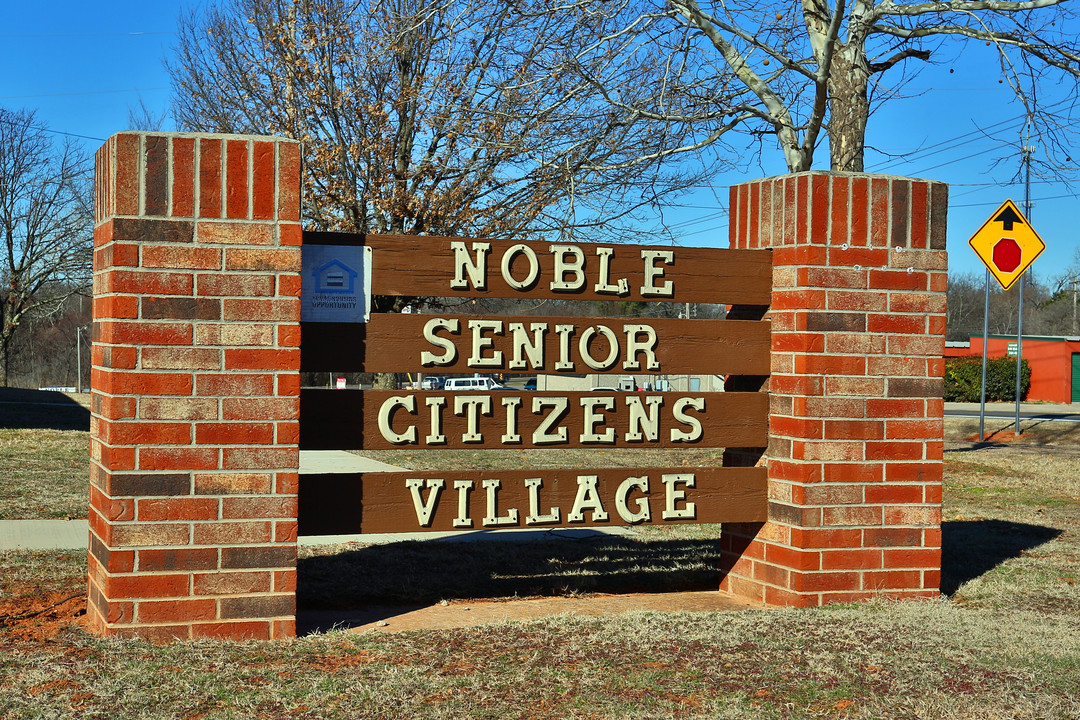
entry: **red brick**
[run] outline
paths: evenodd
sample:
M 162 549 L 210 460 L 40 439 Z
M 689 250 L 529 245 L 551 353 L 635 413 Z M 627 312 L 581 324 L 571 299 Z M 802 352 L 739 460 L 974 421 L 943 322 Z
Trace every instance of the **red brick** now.
M 895 460 L 915 460 L 923 458 L 924 450 L 923 442 L 904 442 L 893 440 L 887 441 L 872 441 L 866 443 L 866 457 L 868 461 L 880 460 L 884 461 Z
M 892 333 L 921 334 L 926 333 L 926 318 L 922 315 L 889 315 L 869 314 L 867 320 L 867 332 Z
M 140 418 L 151 420 L 200 420 L 217 418 L 217 400 L 198 398 L 157 398 L 144 396 L 140 399 L 139 414 Z
M 773 414 L 769 419 L 769 426 L 770 434 L 780 436 L 786 436 L 800 438 L 820 439 L 822 435 L 822 420 L 785 417 Z
M 196 293 L 202 296 L 225 297 L 231 296 L 248 297 L 264 296 L 269 297 L 274 295 L 275 279 L 273 275 L 247 274 L 234 273 L 230 274 L 216 273 L 196 274 Z
M 942 293 L 931 293 L 895 292 L 889 294 L 889 311 L 903 313 L 945 313 L 946 296 Z
M 940 483 L 942 479 L 942 473 L 943 467 L 941 463 L 928 462 L 924 463 L 889 463 L 886 467 L 886 482 L 894 482 Z
M 290 472 L 277 472 L 275 475 L 275 492 L 278 494 L 297 494 L 299 486 L 299 473 L 295 471 Z
M 792 587 L 795 591 L 807 592 L 815 592 L 853 590 L 861 589 L 861 572 L 847 572 L 833 571 L 831 572 L 799 573 L 793 580 Z
M 774 289 L 772 296 L 772 308 L 776 310 L 807 308 L 806 309 L 825 309 L 826 294 L 824 290 L 797 288 L 799 289 L 783 290 Z
M 197 236 L 198 242 L 206 244 L 222 244 L 252 246 L 266 246 L 275 244 L 274 225 L 267 223 L 233 222 L 204 222 L 199 223 L 197 227 Z
M 771 544 L 766 547 L 765 556 L 766 561 L 772 564 L 796 570 L 819 570 L 821 553 L 817 551 L 808 551 Z
M 129 345 L 190 345 L 193 337 L 192 323 L 184 322 L 103 321 L 95 322 L 95 342 Z
M 936 506 L 885 506 L 884 511 L 884 522 L 889 525 L 940 525 L 941 519 L 941 508 Z
M 135 347 L 109 346 L 104 347 L 99 345 L 93 349 L 101 351 L 100 361 L 96 363 L 104 368 L 115 369 L 123 369 L 130 370 L 136 368 L 138 363 L 139 352 Z
M 911 503 L 923 503 L 923 485 L 900 485 L 889 483 L 872 485 L 866 488 L 866 502 L 884 504 Z
M 223 453 L 223 469 L 289 469 L 298 467 L 298 451 L 294 448 L 224 448 Z
M 106 425 L 104 432 L 99 435 L 104 441 L 112 445 L 186 445 L 191 443 L 191 428 L 189 424 L 156 422 L 113 422 Z
M 300 377 L 298 372 L 282 373 L 276 376 L 277 392 L 277 396 L 298 396 L 300 392 Z M 296 366 L 288 369 L 298 371 L 300 367 Z
M 225 270 L 230 271 L 244 270 L 251 271 L 296 272 L 301 270 L 299 248 L 225 248 Z
M 828 290 L 826 307 L 830 310 L 847 311 L 881 312 L 887 310 L 888 301 L 886 294 L 882 292 L 859 290 Z
M 840 549 L 834 550 L 826 549 L 821 552 L 822 570 L 829 570 L 879 569 L 883 567 L 883 552 L 879 549 Z
M 301 334 L 299 325 L 295 324 L 282 324 L 277 326 L 277 330 L 278 336 L 277 343 L 279 347 L 300 347 Z
M 161 348 L 147 347 L 142 350 L 142 368 L 147 369 L 163 369 L 196 370 L 204 369 L 215 370 L 221 370 L 221 354 L 218 350 L 202 348 Z
M 928 289 L 929 283 L 928 273 L 920 271 L 910 272 L 903 270 L 882 270 L 878 269 L 869 271 L 869 286 L 872 288 L 892 290 L 901 290 L 922 291 Z
M 93 367 L 91 374 L 91 384 L 97 391 L 116 395 L 128 394 L 135 395 L 189 395 L 191 391 L 192 379 L 190 374 L 174 373 L 148 373 L 128 371 L 110 371 Z
M 275 185 L 275 143 L 255 141 L 252 147 L 252 218 L 257 219 L 269 220 L 273 219 L 276 202 Z
M 218 467 L 218 450 L 211 448 L 140 448 L 138 454 L 138 465 L 141 470 L 201 470 L 214 469 Z
M 136 622 L 143 623 L 183 623 L 201 620 L 207 620 L 216 618 L 217 604 L 214 599 L 186 599 L 184 600 L 156 601 L 145 601 L 137 603 L 135 618 Z
M 257 323 L 247 322 L 232 324 L 200 323 L 195 328 L 195 336 L 194 341 L 196 345 L 233 346 L 272 346 L 274 342 L 274 331 L 276 326 L 271 323 Z
M 138 514 L 137 519 L 143 522 L 194 520 L 218 520 L 218 503 L 216 499 L 202 498 L 181 498 L 157 498 L 139 499 L 138 504 Z
M 299 322 L 300 303 L 298 298 L 267 299 L 247 298 L 245 299 L 223 299 L 223 319 L 227 321 L 284 322 Z
M 282 370 L 297 367 L 299 362 L 299 348 L 295 349 L 247 349 L 225 350 L 225 369 L 230 370 Z
M 113 198 L 116 215 L 137 215 L 139 211 L 139 162 L 140 142 L 138 134 L 123 133 L 115 136 L 115 194 Z
M 297 514 L 297 500 L 295 496 L 279 497 L 278 496 L 250 498 L 227 497 L 222 500 L 222 519 L 228 519 L 296 518 Z
M 266 396 L 273 395 L 273 376 L 266 374 L 251 375 L 231 374 L 201 374 L 196 377 L 195 384 L 195 394 L 199 396 Z
M 269 473 L 251 473 L 223 472 L 221 473 L 205 474 L 201 473 L 194 475 L 195 493 L 199 495 L 254 494 L 266 494 L 271 492 L 273 488 L 273 476 Z
M 226 595 L 249 593 L 263 593 L 271 591 L 272 574 L 265 571 L 256 572 L 217 572 L 210 574 L 195 574 L 193 579 L 194 595 Z
M 853 529 L 811 528 L 809 529 L 793 528 L 791 532 L 791 545 L 801 548 L 818 548 L 822 549 L 837 548 L 857 548 L 863 546 L 863 530 Z
M 194 148 L 195 142 L 194 138 L 185 138 L 173 137 L 172 142 L 172 174 L 173 178 L 171 200 L 172 205 L 170 214 L 174 217 L 194 217 L 194 189 L 195 185 L 194 172 Z
M 300 147 L 298 143 L 278 141 L 277 145 L 278 151 L 278 220 L 298 222 L 300 218 L 300 199 L 301 169 Z
M 866 359 L 860 356 L 812 354 L 796 356 L 795 361 L 795 372 L 800 374 L 821 375 L 863 375 L 866 371 Z
M 926 369 L 926 362 L 924 358 L 899 357 L 879 357 L 867 358 L 867 374 L 872 375 L 899 376 L 910 376 L 915 377 L 925 375 Z
M 191 295 L 194 277 L 189 273 L 178 273 L 113 270 L 104 272 L 102 276 L 96 277 L 94 290 L 96 294 L 108 292 L 156 295 Z M 102 282 L 102 287 L 96 286 L 100 278 Z
M 278 225 L 279 237 L 278 244 L 283 247 L 297 247 L 302 245 L 303 241 L 302 239 L 303 235 L 302 226 L 297 223 L 282 223 Z
M 888 232 L 890 225 L 889 180 L 875 177 L 870 179 L 870 192 L 869 207 L 870 211 L 869 244 L 874 247 L 880 247 L 887 246 L 889 239 Z
M 270 444 L 274 441 L 274 432 L 273 425 L 268 423 L 241 422 L 243 423 L 197 423 L 196 428 L 196 443 L 202 445 L 259 444 L 263 445 Z
M 294 420 L 299 418 L 299 408 L 297 399 L 290 397 L 288 398 L 225 398 L 222 402 L 222 417 L 226 420 Z
M 249 196 L 248 173 L 249 168 L 248 145 L 247 140 L 227 140 L 226 145 L 226 160 L 227 176 L 225 181 L 227 217 L 231 218 L 246 219 L 249 215 Z
M 204 247 L 193 247 L 169 245 L 143 247 L 142 267 L 147 268 L 214 270 L 219 270 L 222 266 L 222 251 L 216 248 Z
M 127 296 L 101 296 L 93 298 L 93 313 L 95 319 L 100 320 L 108 318 L 127 319 L 138 319 L 138 298 Z
M 240 544 L 266 543 L 271 540 L 271 526 L 269 522 L 217 522 L 213 523 L 198 523 L 194 525 L 193 543 L 197 545 L 227 545 L 232 546 Z
M 280 274 L 277 281 L 278 285 L 277 294 L 282 297 L 300 297 L 302 283 L 299 274 Z
M 868 547 L 918 547 L 923 545 L 923 530 L 919 528 L 887 527 L 889 528 L 868 528 L 864 530 L 864 545 Z
M 199 138 L 199 217 L 222 218 L 222 200 L 221 196 L 222 180 L 222 143 L 220 139 Z
M 149 575 L 137 574 L 114 576 L 109 578 L 107 591 L 110 599 L 135 598 L 153 598 L 182 597 L 188 595 L 189 583 L 189 576 L 185 574 L 155 574 Z
M 870 590 L 922 589 L 922 573 L 917 570 L 898 571 L 894 570 L 866 571 L 863 576 L 864 588 Z
M 854 505 L 850 506 L 824 507 L 822 511 L 823 515 L 823 525 L 832 527 L 847 526 L 861 526 L 880 525 L 883 517 L 882 508 L 877 506 L 866 506 Z
M 218 550 L 210 548 L 170 548 L 168 549 L 142 549 L 138 551 L 138 564 L 140 572 L 194 571 L 199 570 L 216 570 L 218 563 Z
M 279 444 L 299 444 L 299 422 L 282 422 L 275 424 L 275 441 Z
M 941 567 L 941 548 L 903 548 L 899 549 L 884 549 L 884 563 L 883 567 L 892 569 L 909 568 L 927 568 L 936 569 Z
M 298 523 L 294 519 L 274 522 L 274 541 L 281 543 L 293 543 L 297 541 L 298 527 Z M 280 591 L 295 591 L 295 573 L 293 573 L 293 584 L 291 588 L 278 586 L 280 585 L 275 584 L 275 590 Z
M 930 419 L 928 420 L 892 420 L 886 421 L 886 437 L 890 439 L 934 439 L 943 437 L 944 428 L 943 419 Z

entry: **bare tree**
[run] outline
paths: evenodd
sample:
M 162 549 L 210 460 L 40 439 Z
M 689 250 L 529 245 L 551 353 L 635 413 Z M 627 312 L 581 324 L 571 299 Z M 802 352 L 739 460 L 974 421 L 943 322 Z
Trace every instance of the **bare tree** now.
M 618 18 L 592 12 L 561 13 L 548 2 L 546 12 L 527 12 L 516 3 L 484 0 L 228 0 L 222 6 L 181 19 L 176 59 L 169 67 L 175 90 L 175 113 L 180 126 L 190 130 L 280 134 L 305 143 L 306 220 L 309 227 L 366 232 L 500 237 L 588 231 L 622 237 L 643 233 L 636 210 L 655 204 L 660 196 L 687 188 L 707 172 L 665 166 L 658 161 L 666 148 L 681 145 L 681 125 L 655 122 L 606 102 L 586 79 L 561 71 L 580 43 L 606 31 Z M 635 59 L 635 67 L 657 67 L 654 54 Z
M 605 12 L 623 15 L 622 32 L 609 34 L 610 43 L 581 48 L 576 57 L 585 65 L 617 48 L 620 54 L 613 64 L 635 63 L 642 36 L 661 47 L 669 77 L 658 93 L 647 99 L 625 99 L 618 84 L 601 77 L 594 78 L 614 107 L 677 124 L 699 123 L 696 142 L 716 142 L 731 132 L 736 146 L 750 138 L 775 138 L 790 172 L 809 170 L 824 139 L 828 139 L 832 170 L 863 171 L 867 121 L 876 104 L 898 98 L 921 64 L 949 61 L 942 55 L 950 44 L 961 50 L 964 42 L 991 45 L 997 52 L 1002 82 L 1009 84 L 1048 150 L 1070 166 L 1065 138 L 1070 135 L 1070 103 L 1044 103 L 1042 91 L 1054 82 L 1065 81 L 1064 97 L 1074 96 L 1080 70 L 1080 48 L 1073 11 L 1061 0 L 938 0 L 927 2 L 898 2 L 891 0 L 801 0 L 795 3 L 781 2 L 670 0 L 615 0 L 605 4 Z M 586 0 L 571 3 L 579 13 L 595 4 Z
M 0 386 L 7 386 L 10 355 L 15 337 L 25 318 L 59 310 L 67 297 L 79 292 L 88 292 L 92 254 L 91 167 L 85 154 L 68 140 L 56 145 L 46 130 L 37 124 L 32 111 L 10 111 L 0 107 L 0 234 L 3 244 L 3 265 L 0 269 Z

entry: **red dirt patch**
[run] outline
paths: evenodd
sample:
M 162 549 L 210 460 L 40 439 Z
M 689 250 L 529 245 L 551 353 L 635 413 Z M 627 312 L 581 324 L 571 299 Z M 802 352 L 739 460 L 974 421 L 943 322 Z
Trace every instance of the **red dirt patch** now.
M 4 595 L 0 597 L 0 639 L 6 634 L 25 642 L 43 642 L 51 640 L 68 628 L 80 624 L 86 612 L 86 591 L 74 593 L 65 590 L 42 593 L 40 588 L 25 584 L 13 584 L 4 588 Z

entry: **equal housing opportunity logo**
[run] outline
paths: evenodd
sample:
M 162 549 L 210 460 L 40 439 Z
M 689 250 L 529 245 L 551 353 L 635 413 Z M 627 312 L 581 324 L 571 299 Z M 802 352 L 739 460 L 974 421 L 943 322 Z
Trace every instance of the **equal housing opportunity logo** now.
M 371 247 L 361 247 L 305 245 L 302 250 L 302 275 L 301 320 L 319 322 L 367 322 L 370 310 Z

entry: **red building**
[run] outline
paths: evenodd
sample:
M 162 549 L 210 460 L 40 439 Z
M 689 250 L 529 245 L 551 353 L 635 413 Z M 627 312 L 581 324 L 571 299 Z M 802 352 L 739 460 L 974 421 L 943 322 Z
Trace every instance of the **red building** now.
M 1060 403 L 1080 403 L 1080 337 L 1050 336 L 1023 336 L 1023 356 L 1029 363 L 1031 370 L 1031 383 L 1027 400 Z M 1015 357 L 1017 339 L 1015 335 L 989 335 L 988 340 L 988 357 L 995 358 L 1007 356 Z M 946 349 L 946 357 L 982 356 L 983 338 L 973 336 L 968 343 L 948 342 Z

